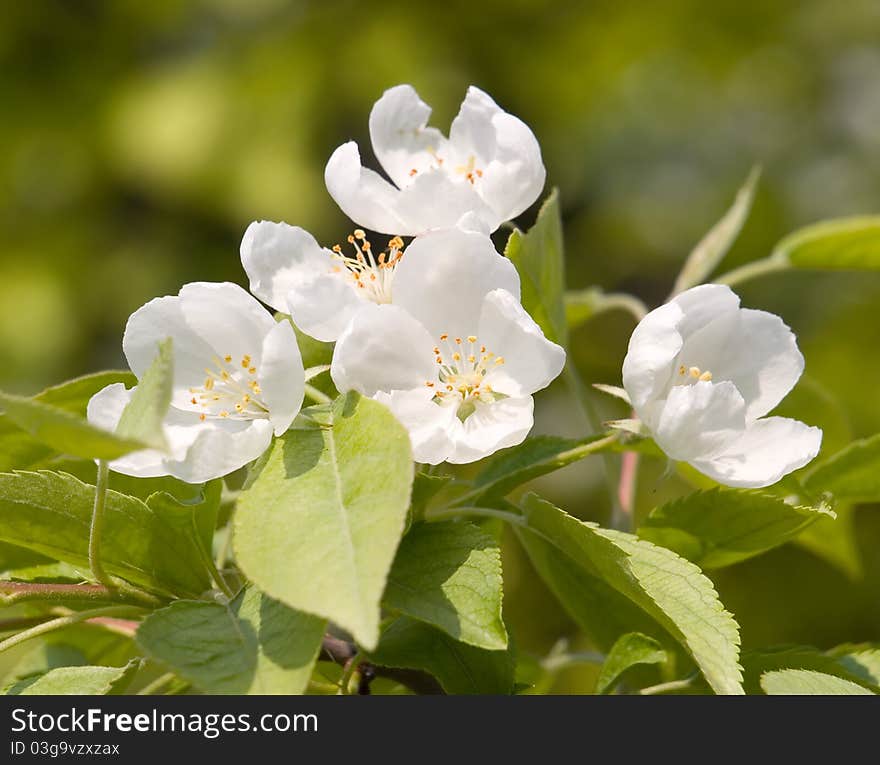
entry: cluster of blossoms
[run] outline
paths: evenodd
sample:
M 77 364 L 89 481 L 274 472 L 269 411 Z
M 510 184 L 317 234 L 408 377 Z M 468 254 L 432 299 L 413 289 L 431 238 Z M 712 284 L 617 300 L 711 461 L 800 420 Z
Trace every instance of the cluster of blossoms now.
M 325 168 L 326 189 L 356 225 L 389 237 L 385 248 L 374 247 L 364 230 L 357 227 L 342 246 L 323 247 L 304 229 L 283 223 L 254 221 L 244 234 L 240 254 L 252 294 L 233 284 L 192 283 L 176 295 L 154 299 L 130 316 L 122 346 L 132 371 L 141 376 L 164 338 L 172 337 L 174 353 L 173 400 L 164 425 L 169 451 L 144 450 L 112 462 L 111 469 L 134 476 L 172 475 L 193 483 L 225 475 L 253 460 L 290 427 L 304 400 L 304 369 L 291 322 L 276 319 L 258 301 L 288 316 L 300 331 L 320 341 L 335 343 L 330 373 L 339 392 L 355 390 L 387 405 L 409 433 L 416 462 L 468 463 L 523 441 L 533 426 L 533 395 L 559 376 L 565 362 L 565 350 L 549 341 L 521 305 L 519 276 L 512 263 L 497 251 L 489 235 L 537 201 L 546 177 L 539 146 L 530 128 L 478 89 L 470 87 L 447 137 L 428 124 L 430 109 L 409 85 L 389 89 L 374 106 L 368 121 L 373 150 L 391 182 L 361 164 L 358 146 L 350 141 L 334 151 Z M 634 332 L 623 370 L 624 384 L 637 414 L 670 458 L 686 461 L 723 484 L 767 486 L 817 454 L 822 432 L 794 421 L 764 416 L 793 387 L 804 365 L 791 332 L 775 315 L 740 309 L 738 298 L 727 288 L 711 285 L 692 289 L 648 315 Z M 118 383 L 102 390 L 89 402 L 88 419 L 104 428 L 114 429 L 133 391 Z

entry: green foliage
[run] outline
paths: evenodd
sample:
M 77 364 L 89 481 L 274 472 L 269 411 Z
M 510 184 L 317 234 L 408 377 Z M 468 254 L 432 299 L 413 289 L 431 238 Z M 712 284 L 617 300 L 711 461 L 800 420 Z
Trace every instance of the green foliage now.
M 139 661 L 135 660 L 122 667 L 90 666 L 64 666 L 48 670 L 44 673 L 20 679 L 8 686 L 4 691 L 4 695 L 116 695 L 124 693 L 139 665 Z
M 829 521 L 836 516 L 824 506 L 814 507 L 793 505 L 774 495 L 742 490 L 716 488 L 708 491 L 699 491 L 654 509 L 638 529 L 639 537 L 672 550 L 703 568 L 714 568 L 731 565 L 790 541 L 806 528 L 817 521 Z
M 147 447 L 145 443 L 132 438 L 127 438 L 99 429 L 81 418 L 35 399 L 0 393 L 0 405 L 5 411 L 6 416 L 36 440 L 46 445 L 56 452 L 80 457 L 112 460 Z
M 466 496 L 474 503 L 487 503 L 507 495 L 517 487 L 542 475 L 550 473 L 584 458 L 595 452 L 592 446 L 601 440 L 602 436 L 592 436 L 582 439 L 568 439 L 555 436 L 537 436 L 526 439 L 522 444 L 500 451 L 488 461 L 474 480 L 474 490 Z
M 548 339 L 563 345 L 567 342 L 567 325 L 564 299 L 565 285 L 564 255 L 558 191 L 554 190 L 542 206 L 534 226 L 525 234 L 517 229 L 510 235 L 504 253 L 515 265 L 520 276 L 522 304 L 538 324 Z
M 262 591 L 298 610 L 328 618 L 351 632 L 359 643 L 369 649 L 375 647 L 379 635 L 380 599 L 405 523 L 413 478 L 412 460 L 408 434 L 384 406 L 354 394 L 339 398 L 326 415 L 326 425 L 301 426 L 275 441 L 250 484 L 239 499 L 234 528 L 235 557 L 244 572 Z
M 370 661 L 379 666 L 420 670 L 424 670 L 435 676 L 446 693 L 458 695 L 473 694 L 509 694 L 513 691 L 514 673 L 514 662 L 510 651 L 488 651 L 456 641 L 444 632 L 433 628 L 422 622 L 406 617 L 400 617 L 389 624 L 383 631 L 377 648 L 369 654 Z
M 301 694 L 307 687 L 327 623 L 322 620 L 294 610 L 250 587 L 244 590 L 228 604 L 180 600 L 150 615 L 138 629 L 137 640 L 147 656 L 163 664 L 204 692 L 215 694 Z
M 498 650 L 507 648 L 507 635 L 502 618 L 502 582 L 501 553 L 496 539 L 470 523 L 444 522 L 428 524 L 416 524 L 402 541 L 390 573 L 383 602 L 386 607 L 439 628 L 458 641 L 489 650 Z
M 596 693 L 603 694 L 610 692 L 623 674 L 629 669 L 639 664 L 656 664 L 666 661 L 667 653 L 657 641 L 645 635 L 638 633 L 625 633 L 614 644 L 601 668 L 596 688 Z
M 760 176 L 760 168 L 755 167 L 750 173 L 746 181 L 738 193 L 733 204 L 725 214 L 700 241 L 690 253 L 675 283 L 673 291 L 676 294 L 705 281 L 720 263 L 738 236 L 748 216 L 754 198 L 756 186 Z
M 159 345 L 158 354 L 146 372 L 141 378 L 130 401 L 122 412 L 116 430 L 117 435 L 123 438 L 132 439 L 159 449 L 164 449 L 166 445 L 162 425 L 170 404 L 172 395 L 173 367 L 173 356 L 172 339 L 168 338 Z
M 844 679 L 812 670 L 789 669 L 766 672 L 761 678 L 761 687 L 769 695 L 874 695 L 872 692 L 861 686 Z
M 530 555 L 535 546 L 552 545 L 556 551 L 633 602 L 660 624 L 690 653 L 712 688 L 718 693 L 742 693 L 739 654 L 739 631 L 736 623 L 720 602 L 712 584 L 697 567 L 668 550 L 624 533 L 581 522 L 534 495 L 529 495 L 524 500 L 522 525 L 515 528 Z
M 828 270 L 880 270 L 880 216 L 864 216 L 843 218 L 821 222 L 798 230 L 784 238 L 775 248 L 771 257 L 779 263 L 798 268 Z
M 826 491 L 831 493 L 837 500 L 865 502 L 880 502 L 880 434 L 868 438 L 856 441 L 837 453 L 810 468 L 804 480 L 805 488 L 815 493 Z
M 787 646 L 774 649 L 750 652 L 743 657 L 746 692 L 752 694 L 762 693 L 762 679 L 767 673 L 782 670 L 806 670 L 834 676 L 863 687 L 870 691 L 880 691 L 880 686 L 877 676 L 873 675 L 875 655 L 870 649 L 848 653 L 846 646 L 824 653 L 814 648 L 806 646 Z
M 198 595 L 210 586 L 210 580 L 203 562 L 202 546 L 206 540 L 206 528 L 212 527 L 219 502 L 219 486 L 207 492 L 202 504 L 179 504 L 158 493 L 152 504 L 108 490 L 102 556 L 107 571 L 132 583 L 166 595 Z M 29 473 L 0 474 L 0 540 L 17 545 L 88 570 L 88 531 L 96 489 L 71 476 L 47 471 Z

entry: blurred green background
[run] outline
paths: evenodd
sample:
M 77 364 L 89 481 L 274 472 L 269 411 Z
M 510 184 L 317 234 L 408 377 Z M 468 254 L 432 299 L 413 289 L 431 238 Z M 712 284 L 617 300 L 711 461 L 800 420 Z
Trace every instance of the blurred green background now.
M 632 291 L 653 305 L 663 300 L 687 251 L 722 213 L 755 162 L 765 169 L 752 216 L 724 269 L 766 254 L 782 234 L 820 218 L 877 211 L 880 192 L 880 5 L 875 0 L 739 2 L 545 2 L 530 0 L 443 3 L 244 0 L 80 2 L 5 3 L 0 11 L 0 370 L 0 388 L 28 393 L 77 374 L 123 364 L 120 340 L 126 317 L 143 302 L 193 280 L 244 280 L 238 259 L 239 240 L 249 221 L 265 217 L 304 226 L 326 244 L 341 240 L 352 227 L 324 192 L 323 164 L 337 144 L 355 137 L 368 158 L 368 110 L 386 87 L 409 81 L 435 109 L 435 124 L 446 129 L 468 85 L 475 83 L 532 126 L 542 145 L 550 184 L 559 186 L 564 210 L 570 286 Z M 722 598 L 742 624 L 745 647 L 800 641 L 826 647 L 840 641 L 880 640 L 880 529 L 877 508 L 844 508 L 839 521 L 808 534 L 806 540 L 723 571 L 716 579 Z M 875 317 L 880 285 L 877 275 L 774 275 L 740 288 L 745 304 L 777 312 L 797 331 L 808 372 L 783 411 L 825 427 L 827 454 L 856 437 L 879 432 L 880 324 Z M 545 652 L 560 633 L 581 644 L 575 629 L 510 545 L 506 611 L 522 647 Z M 632 320 L 616 313 L 584 325 L 573 337 L 573 352 L 585 380 L 617 383 Z M 608 507 L 597 465 L 578 465 L 542 482 L 539 489 L 578 516 L 602 519 Z M 541 400 L 538 430 L 577 435 L 586 427 L 569 415 L 571 403 L 560 386 Z M 664 465 L 645 462 L 639 496 L 639 513 L 683 489 L 678 479 L 660 480 Z M 579 690 L 583 678 L 572 672 L 559 678 L 559 690 Z

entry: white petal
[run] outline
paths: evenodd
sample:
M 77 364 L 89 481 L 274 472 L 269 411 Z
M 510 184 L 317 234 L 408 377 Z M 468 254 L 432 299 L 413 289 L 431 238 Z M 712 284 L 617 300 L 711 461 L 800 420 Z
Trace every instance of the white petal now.
M 505 290 L 498 289 L 489 293 L 484 301 L 477 334 L 478 342 L 485 344 L 488 350 L 504 360 L 503 364 L 491 367 L 486 379 L 495 390 L 513 396 L 528 396 L 545 387 L 560 374 L 565 363 L 565 352 L 563 348 L 545 338 L 539 326 L 534 322 L 515 297 Z
M 770 417 L 753 422 L 744 433 L 723 452 L 710 460 L 696 460 L 691 463 L 695 468 L 722 484 L 742 488 L 759 488 L 772 485 L 789 473 L 806 465 L 818 454 L 822 439 L 822 431 L 796 420 L 778 417 Z
M 228 354 L 234 357 L 234 364 L 245 355 L 251 356 L 255 361 L 259 360 L 264 337 L 275 325 L 274 319 L 250 294 L 237 285 L 228 282 L 220 283 L 197 282 L 184 285 L 180 292 L 181 310 L 188 325 L 213 348 L 213 355 L 222 357 Z M 210 364 L 211 357 L 201 359 L 204 364 Z
M 651 311 L 637 325 L 630 339 L 626 356 L 623 363 L 623 384 L 638 415 L 648 422 L 646 411 L 651 403 L 664 395 L 671 382 L 674 362 L 682 346 L 683 342 L 677 327 L 682 318 L 682 310 L 677 304 L 669 303 Z
M 267 449 L 272 439 L 273 427 L 269 420 L 260 419 L 247 421 L 226 419 L 202 422 L 197 436 L 187 452 L 185 459 L 177 462 L 166 461 L 165 465 L 169 474 L 189 483 L 200 483 L 229 474 L 256 459 Z
M 179 296 L 167 296 L 152 300 L 134 312 L 127 322 L 123 338 L 123 349 L 129 365 L 136 376 L 141 377 L 152 363 L 158 351 L 158 344 L 170 336 L 173 341 L 175 394 L 178 398 L 185 393 L 186 385 L 200 385 L 204 378 L 204 367 L 215 353 L 211 346 L 188 325 L 181 310 Z
M 726 381 L 721 383 L 701 382 L 691 385 L 676 386 L 671 389 L 660 414 L 658 423 L 653 434 L 657 443 L 670 458 L 688 461 L 704 458 L 710 458 L 725 448 L 745 429 L 745 402 L 733 384 Z
M 273 426 L 275 434 L 279 436 L 286 432 L 302 405 L 304 394 L 304 370 L 301 356 L 293 329 L 288 321 L 284 320 L 275 325 L 266 336 L 263 343 L 259 382 L 261 389 L 261 397 L 269 409 L 269 419 Z
M 438 464 L 446 460 L 453 452 L 453 447 L 449 432 L 454 420 L 457 423 L 456 410 L 453 406 L 441 406 L 432 401 L 433 391 L 422 388 L 405 391 L 397 390 L 389 394 L 381 392 L 376 394 L 375 399 L 385 404 L 408 431 L 413 451 L 413 461 L 429 464 Z
M 454 453 L 447 458 L 449 463 L 460 464 L 472 462 L 488 456 L 501 449 L 519 444 L 525 439 L 533 425 L 533 398 L 530 396 L 521 398 L 509 398 L 494 402 L 477 404 L 476 410 L 462 423 L 456 418 L 451 433 L 454 443 Z
M 349 142 L 337 148 L 331 156 L 325 168 L 325 182 L 328 192 L 347 216 L 364 227 L 381 233 L 407 235 L 419 233 L 421 229 L 408 228 L 395 212 L 399 191 L 375 172 L 362 166 L 357 144 Z
M 631 337 L 623 368 L 623 382 L 638 415 L 645 420 L 651 402 L 663 397 L 673 381 L 679 353 L 689 338 L 707 325 L 725 315 L 732 316 L 738 311 L 739 299 L 727 286 L 710 284 L 695 287 L 682 293 L 670 302 L 648 313 L 638 324 Z M 697 361 L 685 361 L 688 366 L 696 365 Z
M 172 407 L 163 423 L 163 430 L 169 446 L 169 454 L 155 450 L 144 450 L 127 455 L 110 463 L 110 469 L 116 472 L 137 477 L 152 477 L 171 475 L 189 483 L 200 483 L 229 474 L 260 456 L 270 443 L 272 435 L 272 424 L 267 420 L 244 421 L 227 419 L 211 419 L 201 422 L 196 413 L 180 411 Z M 108 430 L 114 430 L 125 406 L 131 398 L 134 388 L 127 390 L 119 383 L 107 387 L 94 395 L 87 406 L 87 415 L 90 422 Z
M 436 169 L 415 176 L 411 182 L 399 192 L 394 203 L 395 214 L 403 223 L 404 229 L 399 233 L 416 235 L 433 230 L 453 227 L 464 216 L 469 214 L 479 221 L 483 230 L 494 231 L 505 219 L 487 203 L 472 184 L 443 170 Z
M 163 429 L 169 449 L 168 453 L 157 450 L 150 449 L 132 453 L 110 463 L 110 468 L 116 472 L 139 477 L 153 477 L 169 474 L 165 462 L 170 459 L 183 459 L 189 447 L 198 435 L 200 423 L 196 415 L 185 415 L 172 409 L 171 415 L 163 425 Z M 90 400 L 87 406 L 87 418 L 89 422 L 98 427 L 111 432 L 115 431 L 125 406 L 129 403 L 136 387 L 127 390 L 122 382 L 108 386 L 96 393 Z M 169 427 L 167 422 L 169 418 L 179 424 Z M 185 427 L 181 422 L 188 423 L 189 427 Z
M 240 250 L 243 267 L 249 278 L 251 293 L 276 310 L 288 313 L 287 297 L 290 290 L 311 282 L 317 275 L 329 272 L 333 264 L 333 252 L 320 247 L 312 235 L 301 228 L 291 226 L 283 222 L 255 221 L 249 225 L 243 237 Z
M 459 229 L 448 229 L 427 234 L 414 240 L 405 251 L 396 271 L 393 284 L 393 303 L 404 308 L 424 325 L 435 339 L 441 334 L 466 336 L 476 333 L 485 297 L 492 290 L 498 288 L 506 289 L 518 299 L 520 292 L 519 277 L 513 264 L 506 258 L 498 254 L 490 238 L 484 235 Z
M 740 301 L 738 296 L 726 285 L 713 284 L 704 284 L 692 288 L 678 295 L 671 302 L 681 308 L 683 314 L 678 324 L 678 330 L 684 339 L 724 313 L 734 313 L 739 307 Z
M 302 332 L 322 342 L 332 342 L 336 340 L 358 310 L 369 302 L 341 273 L 324 273 L 307 282 L 299 283 L 290 290 L 287 296 L 287 302 L 293 321 Z
M 741 309 L 738 316 L 739 320 L 737 332 L 723 349 L 716 369 L 712 369 L 713 374 L 722 379 L 732 380 L 742 394 L 747 404 L 747 418 L 756 419 L 768 413 L 788 394 L 802 374 L 804 367 L 804 359 L 798 348 L 795 336 L 779 317 L 767 312 L 750 309 Z
M 435 344 L 423 326 L 398 306 L 368 304 L 356 314 L 352 321 L 339 337 L 334 351 L 330 374 L 338 391 L 356 390 L 365 395 L 372 396 L 378 391 L 409 390 L 425 386 L 426 381 L 436 379 L 437 375 L 432 349 Z
M 501 110 L 488 95 L 475 87 L 471 87 L 450 130 L 450 142 L 457 156 L 465 162 L 472 154 L 483 175 L 474 181 L 478 192 L 496 213 L 500 221 L 508 220 L 520 214 L 536 200 L 544 186 L 546 175 L 538 142 L 530 128 L 518 118 Z
M 398 187 L 403 188 L 412 180 L 411 171 L 423 172 L 430 167 L 434 159 L 431 150 L 441 156 L 445 152 L 446 139 L 438 129 L 426 127 L 432 109 L 421 100 L 411 85 L 399 85 L 386 91 L 373 107 L 369 121 L 370 136 L 375 155 L 391 179 Z

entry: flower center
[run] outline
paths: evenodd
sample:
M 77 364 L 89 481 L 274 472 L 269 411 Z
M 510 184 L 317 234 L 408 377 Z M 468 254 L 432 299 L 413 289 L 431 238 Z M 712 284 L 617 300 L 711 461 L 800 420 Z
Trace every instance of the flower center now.
M 688 367 L 682 364 L 678 369 L 678 380 L 676 384 L 681 385 L 690 385 L 700 381 L 707 382 L 713 380 L 713 375 L 711 371 L 707 370 L 701 370 L 699 367 L 693 366 Z
M 200 420 L 205 421 L 207 417 L 250 420 L 268 418 L 269 414 L 268 407 L 260 398 L 262 391 L 258 382 L 257 367 L 253 364 L 251 355 L 242 356 L 239 363 L 235 363 L 232 356 L 227 354 L 222 358 L 216 357 L 212 358 L 213 367 L 205 368 L 206 377 L 203 386 L 189 388 L 191 404 L 198 406 L 202 410 L 199 416 Z
M 478 402 L 491 403 L 505 396 L 494 391 L 486 379 L 491 370 L 505 363 L 503 358 L 487 350 L 486 346 L 479 343 L 476 336 L 450 338 L 448 334 L 444 334 L 439 337 L 440 342 L 433 350 L 438 370 L 437 381 L 427 380 L 425 385 L 434 391 L 433 401 L 440 405 L 456 405 L 459 418 L 463 421 L 474 411 Z
M 483 178 L 483 170 L 476 166 L 476 159 L 474 155 L 469 155 L 467 162 L 454 168 L 455 173 L 459 175 L 463 175 L 468 182 L 475 185 L 476 179 Z M 440 157 L 434 149 L 429 147 L 426 152 L 431 156 L 431 161 L 428 170 L 442 169 L 444 162 L 444 158 Z M 419 172 L 418 168 L 413 167 L 409 172 L 410 178 L 415 177 Z
M 400 237 L 396 236 L 389 240 L 387 248 L 376 256 L 373 252 L 372 247 L 363 230 L 358 229 L 346 239 L 354 247 L 354 254 L 345 254 L 339 244 L 333 246 L 334 260 L 332 271 L 336 273 L 343 273 L 351 279 L 355 288 L 364 292 L 365 297 L 375 303 L 380 304 L 391 303 L 391 291 L 394 273 L 397 265 L 402 257 L 404 244 Z

